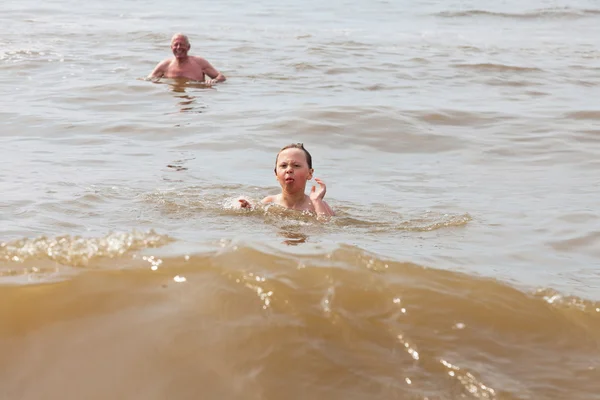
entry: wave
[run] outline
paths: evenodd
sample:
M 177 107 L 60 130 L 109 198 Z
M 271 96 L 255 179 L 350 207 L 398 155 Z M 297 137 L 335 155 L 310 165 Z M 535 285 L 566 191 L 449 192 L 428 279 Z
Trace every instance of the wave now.
M 296 111 L 287 115 L 283 112 L 278 119 L 261 125 L 255 129 L 262 132 L 301 131 L 308 139 L 317 138 L 325 143 L 335 146 L 343 146 L 348 139 L 352 137 L 352 144 L 364 146 L 388 153 L 436 153 L 456 150 L 463 145 L 457 138 L 451 138 L 425 128 L 419 122 L 407 116 L 411 111 L 405 111 L 386 106 L 349 106 L 345 107 L 333 107 L 314 109 L 306 108 L 300 112 Z M 352 119 L 353 124 L 347 125 L 348 119 Z M 363 133 L 369 131 L 369 136 Z M 389 139 L 393 136 L 394 140 Z
M 153 193 L 141 196 L 142 201 L 154 205 L 155 210 L 171 219 L 178 220 L 197 217 L 198 213 L 205 213 L 217 217 L 222 216 L 229 217 L 242 215 L 271 228 L 276 228 L 279 236 L 284 236 L 287 244 L 302 244 L 316 231 L 354 230 L 359 233 L 382 234 L 400 231 L 427 232 L 436 230 L 464 226 L 473 219 L 468 213 L 460 214 L 442 213 L 429 211 L 400 214 L 397 210 L 389 209 L 385 211 L 387 218 L 383 220 L 348 205 L 337 207 L 337 215 L 327 222 L 319 221 L 314 215 L 285 209 L 273 205 L 261 206 L 259 197 L 247 196 L 226 197 L 218 193 L 202 194 L 199 188 L 193 188 Z M 178 241 L 167 235 L 157 233 L 153 230 L 143 232 L 135 231 L 129 232 L 114 232 L 101 237 L 89 237 L 66 235 L 52 237 L 24 238 L 0 243 L 0 276 L 54 271 L 57 265 L 79 268 L 88 266 L 93 262 L 98 263 L 100 259 L 118 259 L 138 251 L 166 246 Z M 239 209 L 237 200 L 242 197 L 248 199 L 256 206 L 251 210 Z M 228 185 L 210 189 L 213 193 L 217 189 L 242 192 L 244 187 L 237 185 Z M 3 271 L 1 262 L 9 266 Z M 35 267 L 40 262 L 46 267 Z M 24 264 L 32 268 L 20 267 Z
M 534 67 L 525 67 L 510 65 L 495 63 L 479 63 L 473 64 L 459 63 L 452 66 L 459 68 L 473 69 L 481 71 L 486 71 L 509 72 L 541 72 L 544 70 Z
M 343 213 L 337 218 L 331 221 L 336 226 L 346 228 L 351 227 L 360 229 L 364 229 L 370 233 L 386 233 L 396 231 L 426 232 L 441 229 L 453 227 L 460 227 L 469 223 L 473 219 L 468 213 L 462 214 L 443 214 L 427 212 L 419 215 L 391 217 L 391 222 L 375 221 L 371 220 L 362 216 L 355 217 L 347 216 Z
M 496 112 L 470 112 L 461 110 L 445 109 L 439 109 L 437 110 L 429 110 L 413 111 L 409 112 L 409 115 L 413 116 L 417 119 L 426 123 L 434 125 L 463 126 L 484 126 L 494 124 L 500 119 L 504 120 L 513 119 L 514 117 L 509 115 Z
M 582 111 L 578 111 L 570 112 L 565 114 L 564 117 L 568 119 L 583 120 L 600 120 L 600 111 L 596 110 L 580 110 Z
M 256 195 L 256 191 L 241 185 L 211 187 L 210 192 L 205 192 L 202 188 L 194 187 L 173 191 L 158 192 L 142 196 L 143 201 L 152 204 L 163 214 L 167 214 L 172 218 L 187 218 L 198 213 L 205 213 L 215 216 L 232 216 L 243 215 L 273 227 L 287 227 L 306 228 L 307 232 L 296 231 L 292 233 L 305 234 L 314 228 L 331 230 L 350 229 L 371 233 L 390 233 L 400 231 L 411 231 L 422 232 L 467 225 L 473 218 L 469 213 L 448 213 L 425 211 L 406 212 L 400 213 L 397 209 L 378 204 L 378 211 L 385 210 L 385 219 L 380 218 L 379 214 L 371 214 L 360 207 L 348 203 L 344 205 L 335 205 L 336 215 L 326 225 L 319 221 L 313 215 L 285 209 L 275 206 L 262 206 L 260 202 L 261 196 Z M 238 199 L 245 198 L 255 205 L 252 210 L 245 210 L 239 209 Z M 231 196 L 220 191 L 240 193 L 240 196 Z M 262 188 L 263 195 L 267 194 L 270 189 Z
M 33 260 L 46 259 L 64 265 L 76 267 L 89 265 L 91 261 L 100 258 L 116 258 L 132 251 L 163 246 L 173 240 L 167 236 L 158 234 L 153 231 L 145 232 L 135 232 L 129 233 L 112 233 L 100 238 L 87 238 L 79 236 L 64 235 L 55 238 L 41 237 L 33 239 L 23 239 L 5 243 L 0 243 L 0 260 L 17 264 Z
M 486 17 L 490 17 L 527 20 L 536 19 L 576 19 L 590 17 L 594 17 L 600 15 L 600 10 L 596 9 L 578 9 L 565 7 L 563 8 L 549 8 L 537 9 L 521 13 L 496 12 L 492 11 L 475 9 L 459 11 L 445 11 L 434 14 L 435 16 L 447 18 L 477 17 L 481 16 Z
M 526 291 L 486 278 L 427 268 L 416 264 L 385 259 L 350 245 L 310 254 L 279 251 L 266 246 L 224 241 L 209 252 L 165 257 L 156 249 L 153 256 L 119 258 L 119 273 L 98 266 L 99 259 L 89 258 L 89 267 L 68 281 L 36 286 L 5 286 L 0 293 L 0 304 L 18 304 L 18 307 L 0 307 L 0 337 L 11 337 L 10 346 L 0 343 L 4 361 L 12 368 L 0 370 L 7 391 L 20 398 L 54 397 L 63 391 L 67 380 L 80 383 L 78 394 L 138 398 L 141 387 L 152 391 L 154 398 L 177 397 L 202 390 L 205 398 L 364 398 L 368 397 L 498 399 L 512 398 L 587 399 L 598 393 L 598 348 L 600 341 L 600 303 L 560 294 L 549 289 Z M 21 379 L 35 376 L 36 385 L 20 385 Z M 103 382 L 110 379 L 115 385 L 94 385 L 90 379 Z
M 69 59 L 65 59 L 65 56 L 51 49 L 42 50 L 28 49 L 18 49 L 10 50 L 4 49 L 0 51 L 0 65 L 3 69 L 8 68 L 21 67 L 26 63 L 31 63 L 27 66 L 41 66 L 46 65 L 49 63 L 58 62 L 62 63 L 66 61 L 70 61 Z

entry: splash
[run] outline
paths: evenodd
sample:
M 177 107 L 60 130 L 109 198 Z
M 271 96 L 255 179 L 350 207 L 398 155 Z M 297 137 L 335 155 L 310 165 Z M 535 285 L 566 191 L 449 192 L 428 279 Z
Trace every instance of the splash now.
M 33 239 L 22 239 L 11 242 L 0 244 L 0 259 L 10 263 L 23 263 L 29 260 L 40 259 L 47 259 L 66 266 L 79 267 L 87 266 L 91 260 L 104 257 L 113 258 L 121 256 L 128 252 L 149 248 L 160 247 L 172 241 L 168 236 L 158 234 L 152 230 L 146 232 L 112 233 L 100 238 L 89 238 L 68 235 L 50 238 L 44 236 Z

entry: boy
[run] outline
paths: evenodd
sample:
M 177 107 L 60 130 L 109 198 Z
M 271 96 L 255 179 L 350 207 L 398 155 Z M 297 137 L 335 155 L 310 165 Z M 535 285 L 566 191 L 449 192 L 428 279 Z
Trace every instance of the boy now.
M 281 194 L 268 196 L 262 200 L 262 204 L 275 204 L 290 209 L 315 213 L 319 216 L 324 216 L 328 217 L 336 214 L 330 207 L 323 199 L 326 192 L 326 186 L 324 182 L 317 178 L 314 179 L 320 186 L 318 190 L 313 186 L 309 196 L 305 194 L 306 183 L 312 178 L 314 171 L 312 167 L 312 158 L 309 152 L 304 147 L 302 143 L 288 145 L 282 148 L 277 155 L 274 172 L 282 190 Z M 240 199 L 240 208 L 252 208 L 252 206 L 246 199 Z

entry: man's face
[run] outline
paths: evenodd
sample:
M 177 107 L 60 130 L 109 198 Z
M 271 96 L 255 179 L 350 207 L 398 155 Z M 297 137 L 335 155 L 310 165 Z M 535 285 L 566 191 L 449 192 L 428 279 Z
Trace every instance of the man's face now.
M 185 38 L 177 36 L 173 39 L 171 43 L 171 47 L 173 54 L 176 58 L 182 58 L 186 57 L 188 52 L 190 48 L 190 44 L 187 42 Z

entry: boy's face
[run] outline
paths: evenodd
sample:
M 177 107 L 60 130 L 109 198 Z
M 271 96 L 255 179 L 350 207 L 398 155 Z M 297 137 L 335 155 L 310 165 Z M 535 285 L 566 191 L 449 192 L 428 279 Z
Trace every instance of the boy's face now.
M 296 148 L 290 148 L 280 152 L 277 158 L 276 170 L 275 171 L 277 179 L 282 188 L 286 189 L 288 191 L 295 191 L 299 190 L 304 191 L 307 181 L 312 179 L 313 170 L 309 168 L 304 151 Z

